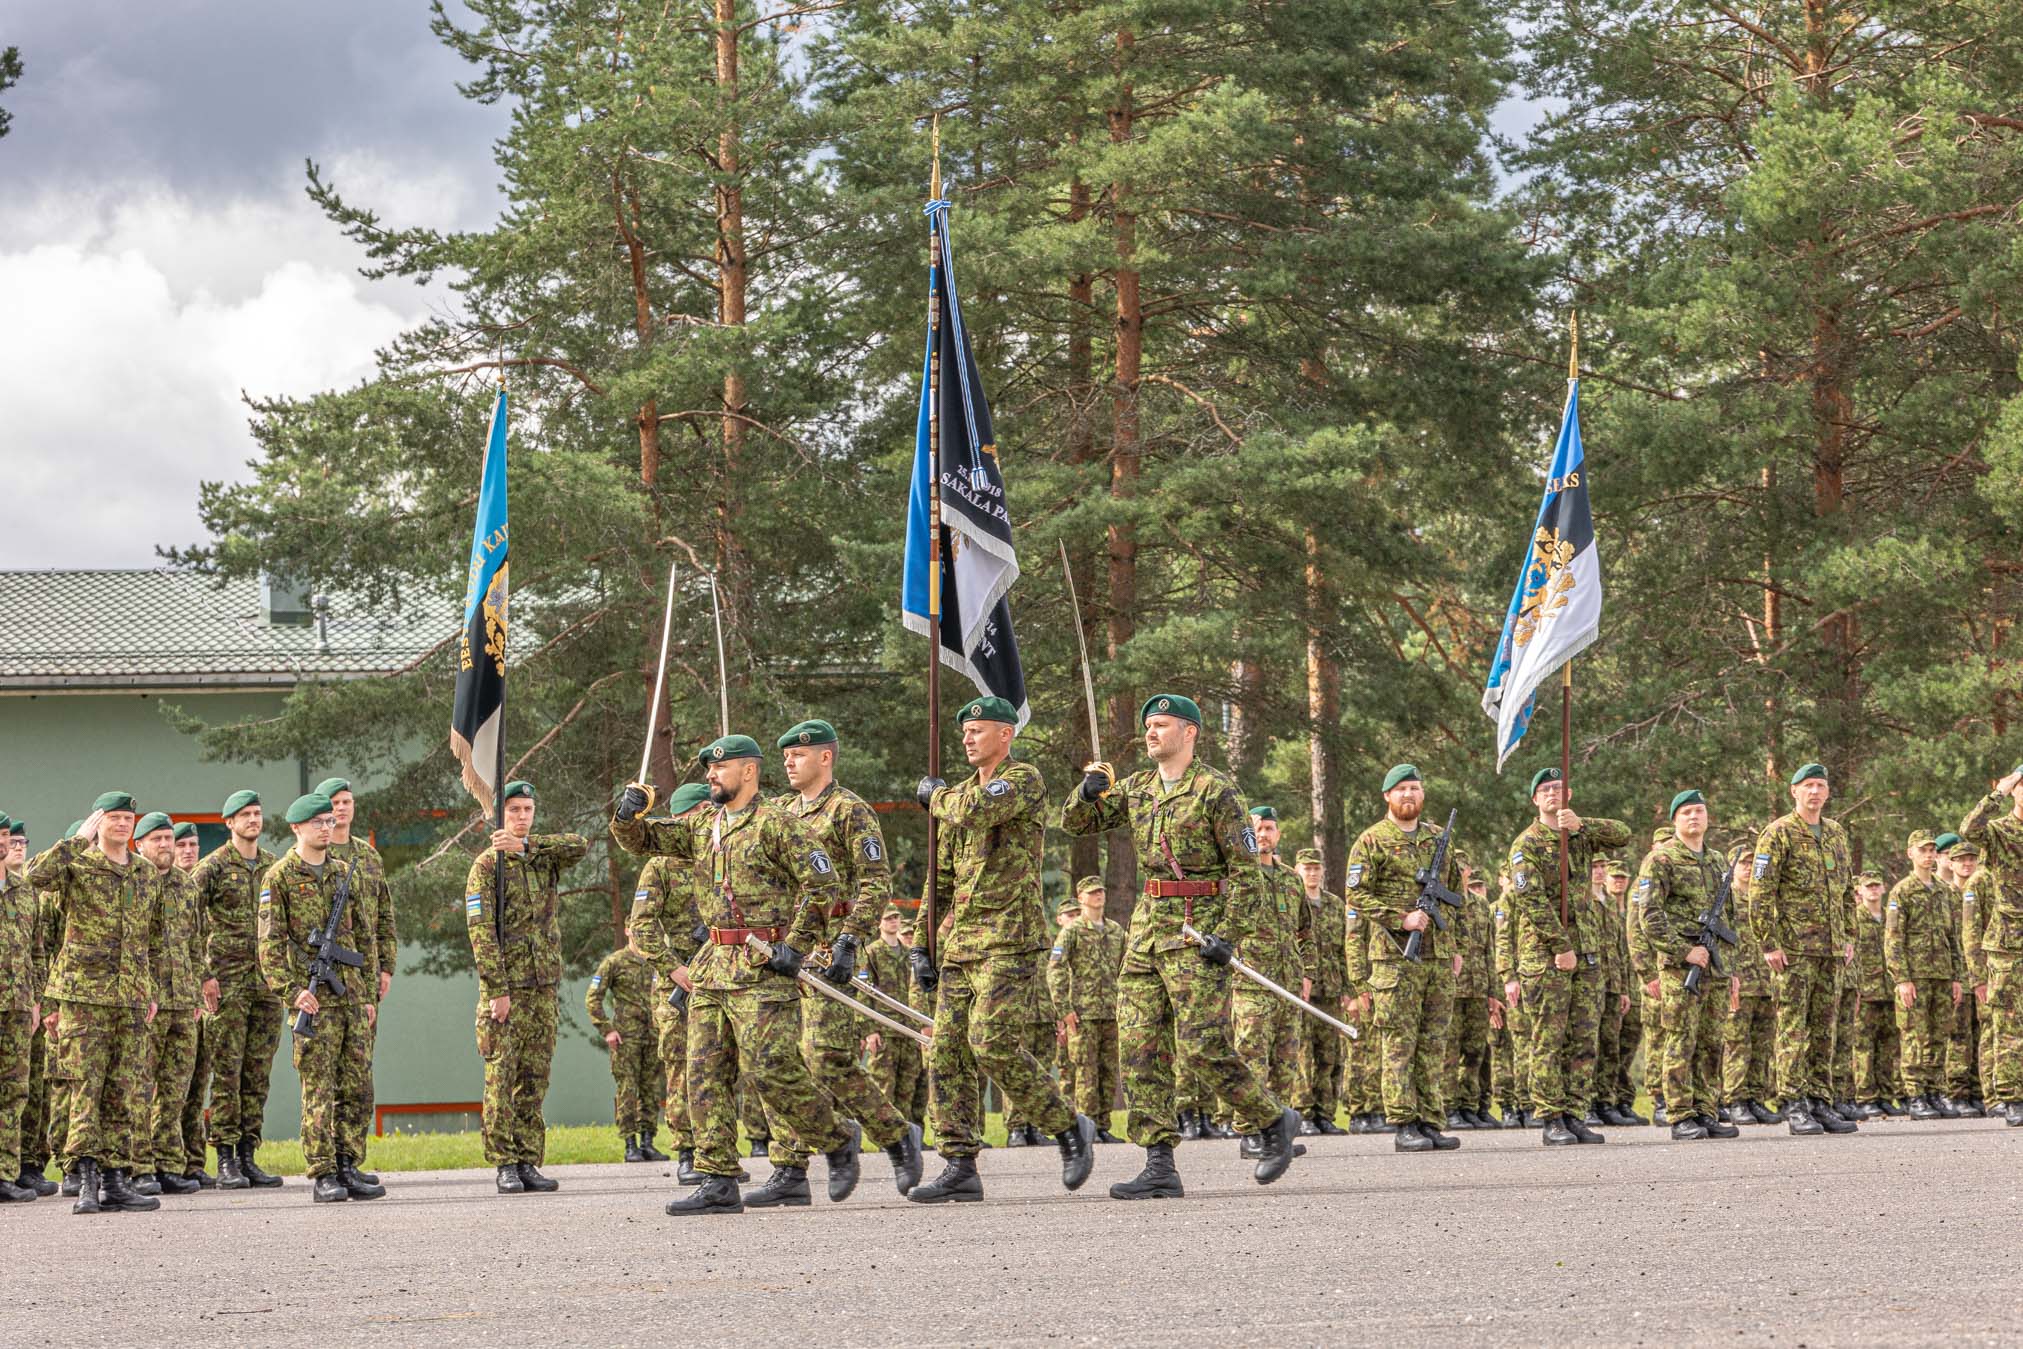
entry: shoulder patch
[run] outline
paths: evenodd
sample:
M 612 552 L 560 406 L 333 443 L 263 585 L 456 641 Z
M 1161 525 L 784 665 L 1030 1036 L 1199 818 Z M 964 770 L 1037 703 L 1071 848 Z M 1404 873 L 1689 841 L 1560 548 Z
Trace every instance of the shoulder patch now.
M 1771 859 L 1768 853 L 1759 852 L 1755 855 L 1752 878 L 1759 880 L 1765 876 L 1769 868 Z
M 1348 869 L 1345 882 L 1349 888 L 1358 888 L 1364 869 L 1364 863 L 1354 863 Z
M 482 894 L 474 893 L 466 896 L 466 907 L 467 915 L 473 916 L 480 915 L 482 908 Z
M 651 893 L 649 888 L 640 888 L 635 891 L 634 896 L 635 900 L 647 898 Z
M 882 847 L 876 837 L 866 837 L 862 844 L 862 852 L 866 861 L 875 862 L 882 860 L 883 856 Z
M 1512 850 L 1509 857 L 1509 862 L 1511 866 L 1516 867 L 1524 864 L 1524 855 L 1521 848 L 1517 848 Z
M 1254 829 L 1247 825 L 1241 831 L 1241 840 L 1247 854 L 1254 856 L 1258 854 L 1258 841 Z
M 590 980 L 590 988 L 595 989 L 600 987 L 602 982 L 602 975 L 593 974 Z
M 1009 783 L 1000 778 L 995 778 L 985 786 L 986 793 L 993 797 L 1000 797 L 1007 794 L 1011 789 Z
M 1887 909 L 1891 911 L 1897 911 L 1899 908 L 1899 903 L 1892 898 L 1887 905 Z
M 819 875 L 830 875 L 833 871 L 833 864 L 824 850 L 817 848 L 810 853 L 809 860 L 810 867 Z
M 1051 948 L 1050 959 L 1056 962 L 1064 958 L 1064 949 L 1061 945 L 1056 945 Z

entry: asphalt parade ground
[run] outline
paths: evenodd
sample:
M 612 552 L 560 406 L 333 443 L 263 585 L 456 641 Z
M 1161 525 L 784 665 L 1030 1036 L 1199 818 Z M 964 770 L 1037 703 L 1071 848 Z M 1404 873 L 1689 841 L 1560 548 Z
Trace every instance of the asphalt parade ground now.
M 1675 1143 L 1659 1128 L 1609 1130 L 1608 1145 L 1546 1150 L 1531 1131 L 1467 1133 L 1458 1153 L 1399 1156 L 1382 1137 L 1314 1139 L 1283 1181 L 1258 1188 L 1232 1141 L 1182 1144 L 1183 1201 L 1114 1203 L 1106 1187 L 1135 1173 L 1143 1154 L 1129 1145 L 1099 1147 L 1096 1174 L 1080 1194 L 1062 1192 L 1053 1148 L 985 1152 L 986 1202 L 928 1208 L 899 1198 L 883 1155 L 867 1152 L 857 1195 L 828 1204 L 817 1159 L 811 1208 L 676 1221 L 660 1211 L 674 1191 L 667 1164 L 558 1167 L 556 1195 L 496 1196 L 489 1171 L 387 1174 L 388 1198 L 314 1207 L 300 1177 L 275 1190 L 165 1199 L 158 1214 L 74 1217 L 63 1199 L 4 1210 L 10 1307 L 0 1341 L 10 1345 L 596 1345 L 741 1343 L 791 1345 L 1314 1345 L 2017 1344 L 2023 1341 L 2023 1133 L 1991 1121 L 1891 1122 L 1845 1137 L 1793 1139 L 1779 1126 L 1748 1128 L 1739 1140 Z

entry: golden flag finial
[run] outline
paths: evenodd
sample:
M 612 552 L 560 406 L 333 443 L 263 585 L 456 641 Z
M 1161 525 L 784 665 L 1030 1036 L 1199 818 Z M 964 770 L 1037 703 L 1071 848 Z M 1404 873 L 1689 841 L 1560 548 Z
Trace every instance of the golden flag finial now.
M 1570 330 L 1569 380 L 1578 380 L 1578 349 L 1579 337 L 1577 311 L 1570 311 L 1569 321 Z

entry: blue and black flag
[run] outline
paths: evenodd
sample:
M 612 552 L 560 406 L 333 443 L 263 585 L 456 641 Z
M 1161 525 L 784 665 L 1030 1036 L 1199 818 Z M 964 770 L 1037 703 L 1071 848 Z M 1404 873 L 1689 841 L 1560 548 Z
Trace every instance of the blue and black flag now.
M 917 425 L 906 543 L 902 603 L 905 627 L 926 636 L 938 614 L 940 660 L 968 677 L 980 693 L 1002 697 L 1016 709 L 1021 728 L 1030 712 L 1006 594 L 1019 575 L 1006 494 L 988 407 L 967 339 L 953 275 L 946 200 L 936 200 L 927 206 L 935 243 L 929 283 L 932 308 Z M 936 577 L 929 546 L 938 507 L 941 564 Z
M 507 394 L 502 386 L 498 392 L 489 433 L 469 562 L 465 608 L 450 739 L 452 751 L 461 766 L 463 783 L 489 815 L 493 813 L 503 765 L 503 728 L 508 617 Z

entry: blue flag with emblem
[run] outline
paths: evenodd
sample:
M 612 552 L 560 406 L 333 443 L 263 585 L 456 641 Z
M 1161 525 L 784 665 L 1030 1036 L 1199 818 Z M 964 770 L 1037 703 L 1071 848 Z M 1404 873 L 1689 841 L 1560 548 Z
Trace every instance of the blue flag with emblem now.
M 1578 422 L 1578 378 L 1570 375 L 1563 417 L 1543 495 L 1482 699 L 1483 710 L 1496 724 L 1498 773 L 1523 739 L 1533 714 L 1536 688 L 1597 638 L 1602 602 L 1602 577 L 1590 507 L 1589 486 Z
M 1030 711 L 1006 594 L 1020 574 L 990 411 L 969 346 L 953 272 L 946 200 L 936 199 L 927 206 L 934 248 L 929 278 L 930 316 L 917 421 L 902 583 L 902 618 L 907 629 L 927 636 L 938 623 L 938 654 L 942 664 L 967 676 L 981 694 L 1002 697 L 1017 710 L 1017 725 L 1024 727 Z M 936 569 L 933 545 L 938 536 L 940 566 Z
M 491 815 L 503 771 L 503 728 L 508 620 L 507 394 L 502 384 L 497 393 L 488 437 L 468 567 L 463 627 L 461 631 L 450 744 L 460 766 L 464 785 Z

